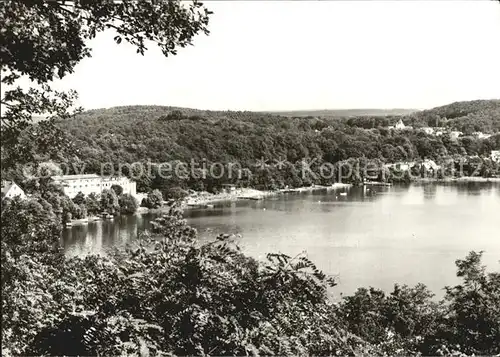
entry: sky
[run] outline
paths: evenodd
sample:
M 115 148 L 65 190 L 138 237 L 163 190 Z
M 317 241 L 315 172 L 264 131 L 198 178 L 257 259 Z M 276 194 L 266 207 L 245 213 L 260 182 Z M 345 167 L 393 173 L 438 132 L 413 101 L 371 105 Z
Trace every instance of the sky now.
M 209 23 L 210 36 L 200 35 L 194 39 L 194 46 L 178 50 L 179 55 L 165 58 L 155 44 L 141 57 L 130 44 L 115 45 L 112 32 L 104 32 L 90 42 L 93 56 L 79 63 L 74 72 L 55 84 L 57 89 L 76 89 L 79 93 L 79 105 L 89 109 L 128 105 L 161 105 L 218 110 L 248 110 L 257 111 L 366 108 L 401 108 L 424 109 L 463 100 L 500 98 L 500 3 L 492 1 L 227 1 L 205 1 L 205 5 L 214 12 Z

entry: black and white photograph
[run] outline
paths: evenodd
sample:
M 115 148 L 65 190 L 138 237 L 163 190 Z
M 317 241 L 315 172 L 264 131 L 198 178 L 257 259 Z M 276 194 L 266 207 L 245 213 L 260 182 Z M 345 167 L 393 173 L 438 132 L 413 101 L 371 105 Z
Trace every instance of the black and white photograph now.
M 1 225 L 1 356 L 207 356 L 500 356 L 500 0 L 0 0 Z

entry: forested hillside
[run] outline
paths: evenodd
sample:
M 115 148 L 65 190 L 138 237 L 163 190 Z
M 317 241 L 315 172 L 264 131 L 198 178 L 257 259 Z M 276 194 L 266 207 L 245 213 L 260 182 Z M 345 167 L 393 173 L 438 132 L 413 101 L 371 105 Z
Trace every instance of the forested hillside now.
M 468 145 L 469 139 L 450 144 L 447 139 L 428 136 L 419 131 L 399 132 L 389 132 L 382 127 L 395 123 L 401 117 L 393 116 L 372 118 L 376 123 L 377 130 L 363 130 L 355 125 L 357 120 L 362 121 L 365 117 L 348 119 L 326 118 L 296 118 L 248 112 L 218 112 L 155 106 L 131 106 L 89 111 L 74 118 L 60 123 L 61 127 L 69 132 L 82 150 L 82 157 L 91 160 L 101 160 L 103 154 L 108 159 L 131 161 L 150 159 L 154 161 L 183 160 L 193 158 L 223 161 L 236 160 L 245 163 L 261 157 L 271 159 L 281 155 L 291 162 L 307 157 L 321 157 L 330 162 L 363 156 L 390 161 L 423 157 L 437 158 L 444 154 L 487 155 L 491 149 L 498 146 L 497 137 L 477 145 Z M 500 132 L 500 100 L 456 103 L 403 117 L 404 123 L 433 125 L 430 120 L 438 115 L 446 126 L 460 130 L 464 124 L 486 132 Z
M 427 110 L 419 111 L 406 115 L 390 115 L 386 116 L 364 115 L 357 117 L 348 119 L 348 125 L 366 128 L 374 128 L 383 127 L 402 119 L 405 124 L 413 126 L 414 128 L 429 127 L 443 127 L 455 130 L 462 131 L 464 134 L 469 135 L 475 132 L 496 133 L 500 132 L 500 100 L 474 100 L 476 101 L 457 102 Z
M 317 159 L 316 163 L 326 162 L 334 164 L 345 160 L 363 158 L 376 160 L 380 162 L 391 162 L 429 158 L 440 162 L 454 156 L 489 156 L 492 149 L 500 149 L 500 135 L 494 135 L 487 139 L 481 139 L 468 135 L 453 140 L 450 135 L 432 136 L 418 130 L 393 131 L 386 128 L 402 118 L 405 123 L 417 126 L 431 125 L 432 118 L 439 117 L 442 125 L 455 129 L 465 125 L 487 132 L 497 132 L 500 127 L 499 100 L 457 103 L 405 116 L 338 118 L 309 117 L 301 118 L 249 112 L 219 112 L 156 106 L 134 106 L 88 111 L 72 119 L 57 122 L 59 126 L 68 136 L 78 150 L 78 156 L 85 164 L 86 172 L 99 172 L 102 163 L 120 164 L 149 161 L 155 163 L 168 162 L 176 160 L 187 162 L 191 160 L 224 163 L 235 162 L 254 171 L 256 161 L 262 158 L 271 164 L 279 160 L 286 160 L 289 167 L 280 174 L 272 173 L 272 164 L 262 176 L 245 184 L 267 188 L 286 185 L 296 185 L 325 182 L 300 182 L 296 176 L 297 164 L 303 159 Z M 145 189 L 156 188 L 153 176 L 138 185 Z M 200 184 L 191 182 L 182 182 L 178 185 L 185 188 Z M 228 178 L 221 178 L 219 182 L 210 184 L 218 185 Z
M 412 124 L 416 125 L 441 126 L 445 126 L 468 133 L 479 131 L 487 133 L 494 133 L 500 131 L 500 100 L 479 100 L 464 102 L 457 102 L 447 105 L 416 113 L 411 116 Z

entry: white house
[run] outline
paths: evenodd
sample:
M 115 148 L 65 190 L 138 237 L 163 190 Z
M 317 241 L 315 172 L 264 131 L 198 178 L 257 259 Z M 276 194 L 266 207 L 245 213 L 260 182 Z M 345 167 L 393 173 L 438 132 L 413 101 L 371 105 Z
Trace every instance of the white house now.
M 2 200 L 5 198 L 13 198 L 17 196 L 18 196 L 22 199 L 26 198 L 26 195 L 22 189 L 16 184 L 12 181 L 2 181 L 1 184 L 1 196 Z
M 499 163 L 500 163 L 500 150 L 492 150 L 491 153 L 491 159 L 496 162 Z
M 75 197 L 80 191 L 86 196 L 92 193 L 99 194 L 106 189 L 110 189 L 114 185 L 120 185 L 123 189 L 123 193 L 129 194 L 135 196 L 137 195 L 136 190 L 136 182 L 132 181 L 127 178 L 122 176 L 114 177 L 104 177 L 94 174 L 85 174 L 81 175 L 71 175 L 55 176 L 51 178 L 62 186 L 65 194 L 71 198 Z

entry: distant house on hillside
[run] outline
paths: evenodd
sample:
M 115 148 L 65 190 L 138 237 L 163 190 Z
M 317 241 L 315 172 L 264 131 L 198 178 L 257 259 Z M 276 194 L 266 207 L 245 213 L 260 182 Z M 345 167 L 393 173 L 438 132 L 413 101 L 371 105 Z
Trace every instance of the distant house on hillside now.
M 2 181 L 1 184 L 1 199 L 8 198 L 13 198 L 17 196 L 18 196 L 22 199 L 26 198 L 26 195 L 22 189 L 16 184 L 12 181 Z
M 405 125 L 402 119 L 401 119 L 393 126 L 389 126 L 388 129 L 403 130 L 411 130 L 414 128 L 411 126 Z
M 499 163 L 500 163 L 500 150 L 492 150 L 491 153 L 491 159 L 496 162 Z

